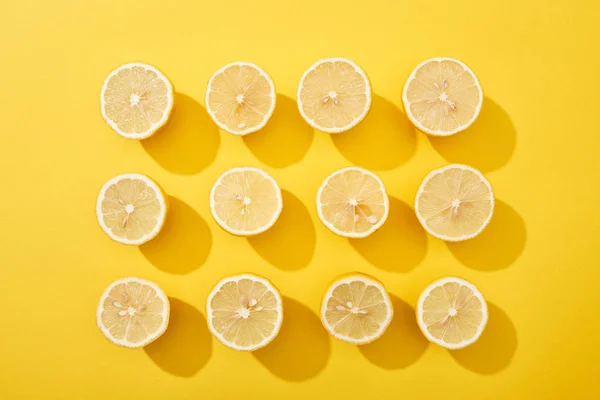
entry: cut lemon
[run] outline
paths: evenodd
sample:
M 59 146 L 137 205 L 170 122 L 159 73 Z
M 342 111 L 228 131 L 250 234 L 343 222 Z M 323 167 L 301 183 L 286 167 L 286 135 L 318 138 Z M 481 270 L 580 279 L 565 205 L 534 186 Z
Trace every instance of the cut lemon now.
M 303 118 L 314 128 L 327 133 L 337 133 L 347 131 L 362 121 L 370 109 L 371 101 L 371 89 L 369 81 L 365 73 L 360 67 L 350 60 L 342 58 L 322 59 L 310 67 L 303 75 L 299 84 L 297 96 L 299 110 Z
M 248 62 L 236 62 L 227 65 L 218 70 L 209 80 L 206 95 L 206 106 L 209 114 L 217 125 L 222 129 L 230 133 L 242 136 L 259 130 L 264 127 L 274 111 L 276 100 L 275 88 L 272 79 L 266 72 L 256 65 Z
M 210 196 L 210 204 L 213 217 L 222 228 L 235 235 L 246 236 L 256 235 L 267 230 L 275 223 L 282 211 L 282 200 L 281 191 L 275 180 L 265 172 L 257 168 L 245 167 L 240 167 L 228 170 L 218 178 L 212 189 Z
M 154 238 L 161 230 L 165 219 L 167 207 L 165 197 L 161 188 L 149 178 L 140 174 L 125 174 L 114 177 L 103 185 L 97 200 L 96 212 L 99 223 L 103 230 L 114 240 L 121 243 L 133 245 L 140 245 Z
M 352 273 L 337 279 L 328 289 L 324 297 L 321 308 L 321 321 L 330 334 L 339 339 L 354 344 L 365 344 L 373 341 L 382 336 L 392 320 L 393 314 L 393 308 L 389 296 L 381 282 L 369 275 L 358 273 Z
M 416 214 L 423 227 L 432 235 L 445 241 L 461 241 L 475 237 L 487 226 L 493 214 L 494 206 L 494 196 L 490 184 L 480 172 L 468 166 L 455 164 L 431 171 L 421 184 L 416 196 L 415 205 Z
M 245 274 L 226 278 L 220 281 L 209 294 L 207 301 L 207 315 L 209 329 L 216 338 L 227 346 L 236 350 L 247 351 L 253 351 L 265 346 L 273 340 L 279 332 L 283 318 L 282 300 L 279 292 L 271 282 L 264 278 L 250 274 Z
M 421 63 L 413 71 L 405 84 L 403 92 L 403 103 L 406 114 L 412 123 L 420 130 L 428 134 L 440 136 L 447 136 L 455 134 L 469 127 L 476 119 L 480 112 L 483 100 L 483 92 L 477 78 L 471 69 L 461 61 L 450 58 L 432 58 Z
M 173 107 L 173 86 L 166 76 L 153 66 L 142 63 L 130 63 L 121 66 L 109 74 L 103 85 L 101 93 L 101 107 L 102 115 L 108 124 L 121 136 L 131 139 L 143 139 L 148 138 L 167 122 Z
M 155 283 L 134 277 L 129 277 L 112 282 L 102 295 L 97 311 L 97 323 L 105 337 L 115 344 L 131 348 L 139 348 L 151 343 L 163 334 L 167 328 L 169 320 L 170 305 L 167 296 Z
M 457 349 L 465 347 L 477 341 L 486 326 L 488 317 L 487 304 L 479 290 L 472 284 L 460 278 L 448 277 L 437 281 L 428 286 L 420 296 L 417 307 L 417 319 L 419 327 L 428 340 L 449 349 Z
M 328 176 L 321 186 L 317 194 L 317 209 L 319 217 L 325 226 L 338 235 L 351 238 L 365 238 L 382 226 L 387 218 L 389 210 L 389 200 L 383 183 L 374 173 L 358 167 L 349 167 L 337 171 Z

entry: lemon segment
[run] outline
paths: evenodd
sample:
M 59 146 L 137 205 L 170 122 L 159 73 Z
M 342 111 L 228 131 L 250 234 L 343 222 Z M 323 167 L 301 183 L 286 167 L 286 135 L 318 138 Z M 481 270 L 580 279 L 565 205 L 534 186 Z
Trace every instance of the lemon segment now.
M 245 351 L 254 351 L 267 345 L 278 335 L 283 319 L 283 310 L 281 296 L 273 284 L 266 279 L 256 275 L 247 274 L 224 278 L 213 289 L 207 299 L 207 307 L 208 325 L 211 332 L 217 339 L 227 346 L 236 350 Z
M 488 318 L 487 305 L 482 295 L 474 285 L 464 279 L 453 277 L 449 277 L 437 281 L 428 286 L 419 298 L 417 309 L 417 318 L 419 327 L 428 340 L 449 349 L 457 349 L 465 347 L 477 341 L 484 329 Z
M 209 80 L 206 95 L 206 105 L 208 113 L 216 124 L 222 129 L 235 135 L 243 136 L 262 129 L 266 124 L 274 111 L 276 100 L 276 94 L 274 84 L 270 76 L 262 69 L 254 64 L 246 62 L 236 62 L 227 65 L 218 70 Z
M 460 241 L 473 238 L 480 234 L 488 224 L 492 217 L 494 209 L 494 196 L 490 183 L 480 172 L 468 166 L 457 164 L 453 164 L 430 172 L 421 184 L 415 199 L 415 208 L 418 219 L 425 229 L 435 237 L 448 241 Z
M 393 308 L 389 297 L 382 283 L 369 275 L 358 273 L 352 273 L 337 280 L 329 287 L 323 299 L 321 309 L 321 319 L 324 326 L 333 337 L 354 344 L 364 344 L 374 341 L 383 334 L 391 322 L 393 315 Z
M 137 348 L 145 346 L 160 337 L 167 328 L 169 320 L 170 306 L 167 296 L 155 283 L 135 277 L 129 277 L 112 282 L 102 295 L 97 311 L 97 323 L 105 337 L 115 344 L 131 348 Z
M 339 133 L 349 130 L 363 120 L 370 108 L 371 102 L 371 89 L 369 81 L 363 70 L 351 60 L 340 58 L 322 59 L 310 67 L 303 75 L 299 84 L 297 95 L 298 107 L 303 118 L 314 128 L 327 133 Z
M 281 191 L 275 180 L 265 172 L 257 168 L 247 167 L 240 167 L 228 170 L 218 178 L 212 189 L 210 196 L 210 204 L 213 217 L 222 228 L 235 235 L 250 236 L 264 232 L 273 226 L 281 213 L 283 206 L 282 202 Z
M 114 240 L 120 243 L 134 245 L 140 245 L 147 242 L 156 236 L 163 227 L 167 210 L 167 206 L 165 196 L 161 188 L 156 183 L 145 175 L 132 173 L 117 176 L 105 183 L 101 189 L 97 199 L 96 212 L 99 224 L 105 233 Z
M 338 235 L 351 238 L 364 238 L 376 231 L 386 221 L 389 211 L 389 200 L 383 183 L 376 175 L 369 171 L 358 167 L 349 167 L 336 171 L 327 177 L 321 186 L 317 194 L 317 209 L 319 217 L 325 226 Z
M 418 129 L 430 135 L 447 136 L 455 134 L 469 127 L 477 118 L 480 112 L 483 100 L 483 91 L 475 74 L 467 65 L 458 60 L 450 58 L 433 58 L 424 61 L 415 68 L 405 83 L 402 99 L 405 111 L 408 118 Z
M 142 63 L 130 63 L 121 66 L 110 73 L 103 84 L 100 97 L 102 115 L 106 122 L 120 135 L 129 139 L 145 139 L 152 135 L 167 122 L 173 107 L 174 100 L 172 84 L 165 75 L 153 66 Z

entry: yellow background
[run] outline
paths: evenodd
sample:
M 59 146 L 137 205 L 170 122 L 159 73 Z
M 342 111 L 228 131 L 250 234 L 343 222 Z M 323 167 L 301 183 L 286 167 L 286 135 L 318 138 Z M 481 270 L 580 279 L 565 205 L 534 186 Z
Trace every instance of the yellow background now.
M 0 8 L 0 91 L 2 130 L 0 149 L 0 268 L 0 399 L 358 399 L 589 399 L 600 398 L 598 345 L 600 182 L 599 144 L 599 7 L 596 1 L 509 0 L 505 1 L 263 1 L 52 1 L 4 0 Z M 486 94 L 481 117 L 472 128 L 452 138 L 430 139 L 409 127 L 399 102 L 405 78 L 419 61 L 434 56 L 452 56 L 467 62 L 476 71 Z M 476 240 L 450 246 L 425 234 L 413 215 L 412 202 L 420 181 L 429 170 L 449 162 L 465 162 L 483 171 L 494 187 L 498 209 L 488 229 Z M 279 338 L 257 354 L 236 353 L 212 339 L 206 328 L 204 302 L 211 287 L 224 276 L 245 271 L 263 274 L 277 284 L 285 298 L 286 320 Z M 100 117 L 99 94 L 104 77 L 114 68 L 129 61 L 144 61 L 158 66 L 175 84 L 177 106 L 169 127 L 145 142 L 128 141 L 115 134 Z M 356 129 L 336 137 L 311 130 L 296 110 L 295 93 L 301 73 L 317 59 L 335 56 L 352 58 L 369 74 L 375 96 L 370 114 Z M 379 342 L 360 348 L 330 339 L 316 317 L 322 292 L 334 276 L 354 269 L 380 277 L 393 297 L 397 314 L 388 332 Z M 122 172 L 142 172 L 156 179 L 170 194 L 173 208 L 165 230 L 156 240 L 137 249 L 112 242 L 99 228 L 93 211 L 98 190 L 105 181 Z M 420 291 L 434 279 L 451 273 L 473 281 L 489 300 L 490 322 L 478 345 L 453 353 L 426 343 L 415 325 L 413 310 Z M 97 300 L 111 280 L 133 275 L 156 281 L 173 300 L 172 323 L 164 337 L 143 350 L 128 350 L 109 344 L 94 325 Z M 380 232 L 365 240 L 349 241 L 331 234 L 318 220 L 313 200 L 320 183 L 330 172 L 353 163 L 377 172 L 386 183 L 391 199 L 391 216 Z M 242 139 L 219 131 L 204 111 L 205 82 L 220 66 L 240 59 L 261 65 L 275 80 L 279 101 L 271 121 L 264 130 Z M 226 169 L 241 165 L 259 166 L 273 175 L 284 191 L 284 211 L 274 230 L 254 239 L 236 238 L 221 230 L 210 216 L 208 194 L 215 179 Z

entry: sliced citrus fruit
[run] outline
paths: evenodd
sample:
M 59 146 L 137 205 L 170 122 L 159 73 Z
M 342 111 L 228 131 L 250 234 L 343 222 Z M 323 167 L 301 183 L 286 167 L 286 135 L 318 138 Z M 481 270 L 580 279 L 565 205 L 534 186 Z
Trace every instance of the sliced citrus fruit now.
M 328 176 L 321 186 L 317 194 L 317 209 L 319 217 L 325 226 L 338 235 L 351 238 L 365 238 L 382 226 L 387 218 L 389 210 L 389 200 L 383 183 L 380 178 L 371 172 L 358 167 L 348 167 L 337 171 Z
M 323 299 L 321 307 L 321 321 L 330 334 L 339 339 L 354 344 L 365 344 L 375 340 L 383 334 L 391 322 L 393 315 L 393 308 L 388 294 L 380 281 L 369 275 L 358 273 L 352 273 L 336 279 L 328 289 Z
M 145 175 L 132 173 L 116 176 L 104 184 L 97 199 L 96 212 L 99 223 L 103 230 L 114 240 L 121 243 L 133 245 L 140 245 L 154 238 L 161 230 L 165 219 L 167 207 L 165 196 L 161 188 L 156 183 Z
M 415 68 L 405 84 L 403 92 L 403 103 L 405 111 L 410 121 L 420 130 L 428 134 L 440 136 L 447 136 L 455 134 L 469 127 L 476 119 L 480 112 L 483 100 L 483 92 L 477 78 L 471 69 L 461 61 L 450 58 L 433 58 L 424 61 Z
M 112 282 L 104 292 L 100 300 L 97 311 L 97 323 L 103 334 L 113 343 L 130 348 L 139 348 L 151 343 L 163 334 L 167 328 L 169 320 L 170 306 L 167 296 L 155 283 L 135 277 L 129 277 Z
M 449 349 L 457 349 L 465 347 L 477 341 L 484 329 L 488 318 L 487 304 L 479 290 L 471 283 L 460 278 L 452 277 L 447 277 L 430 284 L 420 296 L 417 307 L 417 319 L 419 327 L 428 340 Z
M 255 235 L 263 232 L 270 228 L 275 223 L 282 211 L 282 202 L 281 191 L 275 180 L 265 172 L 257 168 L 247 167 L 239 167 L 228 170 L 218 178 L 211 191 L 210 200 L 211 211 L 214 218 L 221 227 L 234 235 L 247 236 Z
M 173 95 L 173 86 L 166 76 L 153 66 L 142 63 L 130 63 L 121 66 L 110 73 L 104 82 L 101 93 L 101 107 L 102 115 L 108 124 L 121 136 L 131 139 L 141 139 L 148 138 L 167 122 L 173 107 L 174 100 Z
M 209 115 L 220 128 L 230 133 L 242 136 L 262 129 L 266 124 L 274 111 L 276 100 L 275 88 L 271 77 L 263 70 L 255 64 L 247 62 L 234 62 L 219 69 L 209 80 L 206 95 L 206 105 Z
M 421 184 L 416 196 L 415 205 L 416 214 L 423 227 L 432 235 L 445 241 L 461 241 L 475 237 L 487 226 L 493 214 L 494 206 L 494 196 L 490 184 L 480 172 L 468 166 L 455 164 L 431 171 Z
M 303 75 L 300 81 L 297 94 L 298 107 L 303 118 L 314 128 L 327 133 L 337 133 L 346 131 L 352 128 L 362 121 L 370 109 L 371 101 L 371 88 L 368 78 L 362 69 L 352 61 L 344 58 L 331 58 L 321 60 L 310 67 Z
M 223 279 L 213 288 L 207 299 L 207 315 L 209 329 L 216 338 L 227 346 L 236 350 L 253 351 L 265 346 L 273 340 L 279 332 L 283 318 L 282 300 L 279 291 L 271 282 L 262 277 L 250 274 L 244 274 Z

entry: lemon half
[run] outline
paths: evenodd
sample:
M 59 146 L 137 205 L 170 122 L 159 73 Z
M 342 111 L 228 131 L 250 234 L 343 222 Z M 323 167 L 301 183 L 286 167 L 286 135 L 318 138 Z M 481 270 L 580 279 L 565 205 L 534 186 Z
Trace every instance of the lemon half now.
M 367 75 L 357 64 L 350 60 L 343 58 L 330 58 L 318 61 L 305 72 L 300 81 L 297 94 L 298 107 L 303 118 L 314 128 L 327 133 L 339 133 L 349 130 L 363 120 L 371 107 L 371 88 Z
M 323 299 L 321 309 L 321 321 L 330 334 L 339 339 L 354 344 L 364 344 L 374 341 L 384 333 L 393 318 L 393 308 L 389 296 L 382 283 L 374 277 L 359 273 L 352 273 L 337 279 L 328 289 Z
M 152 135 L 167 122 L 174 105 L 173 86 L 166 76 L 156 68 L 144 63 L 130 63 L 121 66 L 111 72 L 105 80 L 102 88 L 100 98 L 102 115 L 106 122 L 120 135 L 129 139 L 145 139 Z

